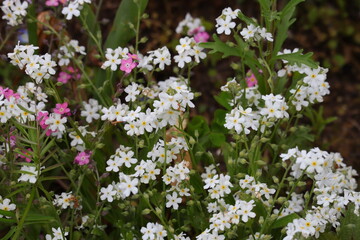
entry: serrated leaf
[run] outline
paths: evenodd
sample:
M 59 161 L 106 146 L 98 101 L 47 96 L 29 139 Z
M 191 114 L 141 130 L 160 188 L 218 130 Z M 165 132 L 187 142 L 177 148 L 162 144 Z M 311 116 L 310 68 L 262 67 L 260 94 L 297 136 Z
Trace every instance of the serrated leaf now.
M 351 240 L 360 239 L 360 227 L 359 229 L 360 223 L 360 216 L 358 216 L 354 213 L 354 209 L 355 209 L 353 204 L 351 204 L 344 214 L 344 217 L 341 218 L 340 223 L 340 230 L 338 234 L 339 239 L 344 240 Z
M 276 37 L 274 43 L 274 48 L 273 55 L 277 55 L 277 54 L 280 50 L 283 44 L 287 37 L 287 33 L 289 28 L 295 21 L 295 19 L 292 19 L 295 10 L 297 5 L 306 0 L 292 0 L 288 2 L 288 3 L 282 10 L 280 16 L 281 21 L 278 25 L 277 28 Z
M 239 51 L 236 46 L 232 47 L 225 43 L 221 41 L 217 35 L 215 34 L 213 34 L 213 36 L 214 42 L 199 43 L 201 44 L 199 45 L 204 48 L 212 49 L 212 53 L 218 52 L 223 54 L 223 58 L 230 56 L 234 56 L 241 57 L 241 53 Z
M 318 66 L 318 65 L 312 58 L 313 53 L 311 52 L 304 54 L 301 53 L 301 51 L 298 51 L 298 52 L 287 54 L 278 55 L 272 58 L 271 61 L 272 61 L 280 59 L 288 61 L 290 65 L 294 65 L 295 64 L 299 65 L 303 64 L 308 66 L 312 68 L 317 68 Z

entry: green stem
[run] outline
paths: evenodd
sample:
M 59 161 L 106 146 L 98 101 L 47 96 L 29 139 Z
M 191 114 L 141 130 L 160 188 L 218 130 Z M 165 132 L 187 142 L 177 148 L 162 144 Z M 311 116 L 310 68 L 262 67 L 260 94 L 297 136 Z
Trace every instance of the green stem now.
M 22 231 L 25 220 L 30 210 L 33 203 L 34 198 L 36 191 L 36 186 L 32 186 L 32 189 L 31 194 L 25 209 L 22 217 L 16 229 L 16 231 L 12 238 L 12 240 L 16 240 L 18 239 L 21 232 Z

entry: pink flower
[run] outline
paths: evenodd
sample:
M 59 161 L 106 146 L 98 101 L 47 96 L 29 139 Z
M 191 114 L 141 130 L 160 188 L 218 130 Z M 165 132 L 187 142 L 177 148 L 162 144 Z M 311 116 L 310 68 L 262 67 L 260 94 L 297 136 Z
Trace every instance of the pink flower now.
M 49 118 L 48 115 L 49 115 L 48 112 L 39 112 L 37 116 L 37 120 L 39 123 L 39 124 L 42 129 L 47 129 L 48 127 L 48 125 L 44 122 Z M 52 132 L 49 128 L 46 133 L 47 136 L 50 136 L 53 131 Z
M 29 152 L 29 151 L 32 152 L 32 149 L 28 148 L 27 151 L 23 150 L 22 153 L 23 154 L 18 154 L 18 158 L 19 157 L 23 159 L 25 159 L 26 162 L 31 162 L 32 160 L 31 161 L 31 156 Z
M 46 6 L 58 6 L 59 5 L 59 1 L 57 0 L 48 0 L 45 2 Z
M 15 99 L 19 99 L 20 98 L 20 94 L 16 93 L 13 93 L 15 92 L 11 89 L 6 89 L 4 90 L 3 90 L 5 98 L 7 99 L 11 99 L 9 98 L 14 97 Z
M 68 107 L 68 103 L 67 102 L 60 104 L 61 103 L 57 104 L 56 103 L 56 108 L 53 109 L 54 113 L 60 114 L 63 115 L 69 116 L 71 115 L 70 110 Z
M 199 43 L 202 42 L 207 42 L 210 36 L 209 35 L 207 32 L 198 32 L 194 37 L 195 42 Z
M 1 85 L 0 88 L 0 95 L 5 95 L 8 90 L 8 88 L 3 88 Z
M 61 82 L 65 84 L 71 79 L 71 75 L 65 72 L 60 72 L 59 76 L 57 80 L 59 82 Z
M 258 82 L 254 74 L 250 71 L 247 73 L 247 77 L 245 79 L 248 87 L 252 87 L 256 85 L 257 85 Z
M 138 55 L 134 54 L 132 54 L 128 53 L 128 57 L 134 60 L 138 60 Z
M 15 147 L 16 145 L 16 136 L 12 135 L 12 137 L 11 135 L 9 139 L 10 147 Z
M 131 58 L 125 59 L 124 58 L 121 62 L 120 70 L 121 70 L 128 74 L 137 66 L 137 63 L 135 62 L 133 62 L 133 58 L 129 57 Z
M 67 71 L 71 74 L 72 78 L 75 78 L 73 79 L 77 80 L 81 78 L 81 74 L 79 74 L 79 70 L 77 69 L 72 68 L 74 67 L 69 66 L 68 68 L 67 66 Z
M 85 165 L 89 163 L 90 161 L 91 152 L 87 153 L 85 152 L 81 152 L 79 153 L 78 153 L 74 160 L 74 163 L 79 165 L 82 166 L 80 165 Z
M 67 1 L 68 0 L 48 0 L 45 2 L 46 6 L 58 6 L 59 4 L 60 3 L 64 5 Z

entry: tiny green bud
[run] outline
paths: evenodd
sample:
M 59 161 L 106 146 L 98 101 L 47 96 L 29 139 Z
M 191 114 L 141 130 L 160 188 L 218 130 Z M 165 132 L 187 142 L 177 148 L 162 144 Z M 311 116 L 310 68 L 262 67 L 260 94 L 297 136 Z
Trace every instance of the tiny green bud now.
M 269 141 L 271 139 L 267 138 L 264 137 L 260 139 L 260 142 L 265 143 Z
M 240 157 L 246 157 L 248 155 L 246 149 L 242 150 L 240 153 Z
M 306 182 L 302 181 L 299 181 L 297 185 L 298 187 L 302 187 L 306 185 Z
M 278 184 L 279 182 L 279 181 L 278 177 L 274 176 L 272 176 L 274 183 Z
M 260 225 L 264 223 L 264 219 L 263 216 L 260 216 L 259 220 L 258 221 Z
M 195 92 L 194 95 L 195 98 L 202 96 L 202 93 L 200 92 Z
M 162 214 L 162 210 L 160 208 L 156 207 L 155 211 L 157 215 L 161 215 Z
M 101 149 L 106 145 L 102 143 L 101 143 L 97 143 L 95 147 L 97 149 Z
M 233 165 L 234 163 L 233 159 L 231 158 L 229 158 L 228 163 L 228 165 Z
M 244 173 L 239 173 L 235 176 L 240 179 L 244 178 L 246 174 Z
M 281 168 L 282 166 L 283 165 L 279 162 L 277 163 L 275 163 L 275 167 L 277 168 Z
M 257 169 L 256 176 L 259 177 L 262 175 L 262 170 L 261 169 Z
M 257 160 L 256 163 L 257 165 L 262 166 L 267 165 L 267 163 L 265 161 L 261 160 Z
M 144 148 L 144 144 L 145 144 L 144 140 L 140 140 L 138 144 L 139 148 Z
M 193 200 L 189 200 L 187 203 L 188 206 L 190 206 L 194 205 L 194 201 Z
M 242 165 L 243 163 L 243 165 L 248 164 L 248 161 L 244 158 L 240 158 L 239 161 Z
M 286 201 L 286 198 L 284 197 L 280 197 L 277 199 L 277 203 L 282 204 Z
M 151 211 L 151 210 L 147 208 L 142 211 L 142 215 L 148 215 Z
M 293 133 L 294 132 L 295 132 L 297 128 L 296 127 L 292 127 L 288 130 Z
M 189 142 L 192 146 L 193 145 L 196 143 L 196 140 L 192 137 L 190 137 Z
M 198 130 L 195 130 L 194 135 L 197 139 L 199 137 L 199 133 Z
M 149 195 L 146 193 L 144 193 L 143 196 L 145 199 L 149 199 Z

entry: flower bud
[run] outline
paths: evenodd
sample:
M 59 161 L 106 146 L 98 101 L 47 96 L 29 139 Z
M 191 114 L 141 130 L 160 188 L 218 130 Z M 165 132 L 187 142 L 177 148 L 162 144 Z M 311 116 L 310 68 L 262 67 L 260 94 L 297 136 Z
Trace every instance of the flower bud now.
M 278 177 L 274 176 L 272 176 L 272 178 L 274 182 L 274 183 L 278 184 L 279 182 L 279 181 Z
M 148 215 L 151 211 L 151 210 L 147 208 L 142 211 L 142 215 Z
M 286 200 L 286 198 L 284 197 L 279 197 L 276 202 L 280 204 L 283 204 Z
M 196 140 L 192 137 L 190 137 L 189 142 L 192 146 L 193 145 L 196 143 Z

